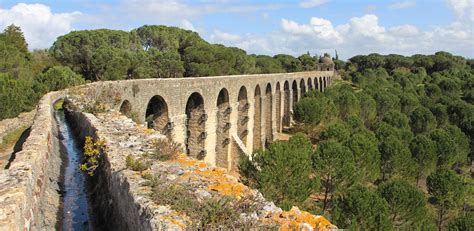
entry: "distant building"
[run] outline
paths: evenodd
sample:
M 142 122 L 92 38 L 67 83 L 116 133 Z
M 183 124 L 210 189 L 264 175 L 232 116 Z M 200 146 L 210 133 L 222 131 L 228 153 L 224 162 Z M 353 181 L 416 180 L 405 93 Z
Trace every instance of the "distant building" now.
M 324 56 L 319 59 L 319 63 L 317 64 L 318 68 L 318 71 L 334 71 L 335 65 L 333 61 L 330 57 L 326 56 Z

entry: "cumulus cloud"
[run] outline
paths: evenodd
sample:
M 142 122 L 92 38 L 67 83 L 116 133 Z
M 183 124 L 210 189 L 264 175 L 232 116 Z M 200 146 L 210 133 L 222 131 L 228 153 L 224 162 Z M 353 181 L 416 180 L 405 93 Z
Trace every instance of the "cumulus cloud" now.
M 213 34 L 211 34 L 210 38 L 211 42 L 220 43 L 224 43 L 228 44 L 229 43 L 233 43 L 241 41 L 241 37 L 238 35 L 236 35 L 219 31 L 220 30 L 215 30 Z
M 405 1 L 401 2 L 397 2 L 392 4 L 388 6 L 389 9 L 394 10 L 398 10 L 408 8 L 414 7 L 416 4 L 416 2 L 414 1 Z
M 452 9 L 459 20 L 468 20 L 472 22 L 474 22 L 474 1 L 472 0 L 447 0 L 448 6 Z
M 342 43 L 343 40 L 338 31 L 335 29 L 330 21 L 322 18 L 312 17 L 309 24 L 305 25 L 305 24 L 301 25 L 295 22 L 286 19 L 282 19 L 281 24 L 283 31 L 295 35 L 305 35 L 310 36 L 318 40 L 328 43 L 328 42 L 336 44 Z
M 242 48 L 251 53 L 274 55 L 280 53 L 288 53 L 294 55 L 298 55 L 308 52 L 320 54 L 325 52 L 332 53 L 337 49 L 341 58 L 349 58 L 358 54 L 379 53 L 383 54 L 396 53 L 406 55 L 410 55 L 418 53 L 431 54 L 439 50 L 443 50 L 473 58 L 474 37 L 471 29 L 461 22 L 454 22 L 447 26 L 439 26 L 425 31 L 409 24 L 386 27 L 380 24 L 378 16 L 370 13 L 359 17 L 350 18 L 346 23 L 335 25 L 327 19 L 314 17 L 310 19 L 308 23 L 299 23 L 286 19 L 281 19 L 281 30 L 263 35 L 246 35 L 237 40 L 222 43 Z
M 303 0 L 305 1 L 301 1 L 299 5 L 300 5 L 300 7 L 306 8 L 310 8 L 322 5 L 330 1 L 328 0 Z
M 197 31 L 194 26 L 189 20 L 185 19 L 184 19 L 182 20 L 181 21 L 179 27 L 183 28 L 184 29 L 193 31 L 197 32 Z
M 244 13 L 268 10 L 274 10 L 282 8 L 283 4 L 277 4 L 273 3 L 267 4 L 261 4 L 257 3 L 253 4 L 249 3 L 241 3 L 229 1 L 204 1 L 193 3 L 177 0 L 122 0 L 118 7 L 120 9 L 125 9 L 128 14 L 141 17 L 141 18 L 146 17 L 163 20 L 168 20 L 172 21 L 179 17 L 191 18 L 214 13 Z
M 27 41 L 30 49 L 49 47 L 56 38 L 60 35 L 67 33 L 73 29 L 72 25 L 82 13 L 76 11 L 67 13 L 53 13 L 50 8 L 51 7 L 41 4 L 31 4 L 19 3 L 8 9 L 4 9 L 0 8 L 0 27 L 4 28 L 10 24 L 14 24 L 21 27 Z

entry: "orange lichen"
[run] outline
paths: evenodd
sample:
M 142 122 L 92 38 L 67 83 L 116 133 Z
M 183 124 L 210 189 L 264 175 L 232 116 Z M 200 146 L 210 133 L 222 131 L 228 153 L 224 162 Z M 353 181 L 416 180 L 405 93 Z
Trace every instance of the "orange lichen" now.
M 280 213 L 275 213 L 271 214 L 271 220 L 275 221 L 281 225 L 280 230 L 284 231 L 289 230 L 309 230 L 309 227 L 314 228 L 318 230 L 330 230 L 337 229 L 337 227 L 330 223 L 328 220 L 321 216 L 317 216 L 304 211 L 299 210 L 297 207 L 293 207 L 290 211 L 284 211 Z
M 184 230 L 186 228 L 186 224 L 183 223 L 179 221 L 172 218 L 173 217 L 164 216 L 162 219 L 170 221 L 171 223 L 178 226 L 182 229 Z

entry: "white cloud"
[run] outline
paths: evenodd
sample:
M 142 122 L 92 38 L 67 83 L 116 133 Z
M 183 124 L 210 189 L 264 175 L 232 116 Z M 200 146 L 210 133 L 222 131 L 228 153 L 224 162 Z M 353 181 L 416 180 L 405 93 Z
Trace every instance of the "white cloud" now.
M 447 2 L 449 6 L 454 12 L 459 20 L 466 20 L 466 19 L 472 22 L 474 21 L 474 1 L 472 0 L 447 0 Z
M 207 1 L 191 3 L 178 0 L 122 0 L 118 7 L 119 9 L 124 10 L 129 14 L 142 18 L 146 17 L 154 19 L 174 21 L 178 18 L 191 18 L 214 13 L 244 13 L 268 10 L 274 10 L 282 8 L 283 4 L 276 4 L 272 3 L 268 4 L 257 4 L 241 3 L 230 1 Z
M 241 41 L 241 37 L 237 35 L 232 34 L 219 31 L 220 30 L 215 30 L 213 34 L 210 37 L 211 42 L 220 43 L 224 43 L 228 44 L 229 43 L 233 43 Z
M 429 30 L 422 30 L 413 25 L 401 25 L 386 27 L 380 24 L 378 16 L 370 13 L 359 17 L 353 17 L 345 23 L 336 26 L 326 19 L 314 17 L 306 24 L 301 24 L 288 19 L 281 19 L 281 30 L 263 35 L 253 34 L 248 34 L 235 40 L 226 42 L 221 41 L 224 45 L 237 46 L 251 53 L 274 55 L 280 53 L 287 53 L 297 56 L 308 51 L 314 54 L 333 53 L 336 48 L 341 58 L 348 58 L 360 54 L 378 53 L 385 54 L 396 53 L 404 55 L 410 55 L 419 53 L 430 54 L 442 50 L 469 57 L 474 57 L 474 37 L 471 29 L 466 23 L 454 22 L 447 26 L 439 26 Z
M 78 11 L 67 13 L 53 13 L 48 6 L 41 4 L 31 4 L 19 3 L 8 9 L 4 9 L 0 8 L 0 27 L 4 28 L 10 24 L 14 24 L 21 27 L 27 41 L 30 49 L 49 47 L 57 37 L 72 30 L 72 23 L 82 14 Z
M 300 7 L 306 8 L 310 8 L 322 5 L 330 1 L 328 0 L 303 0 L 305 1 L 301 1 L 299 5 L 300 5 Z
M 197 32 L 197 31 L 194 26 L 189 20 L 185 19 L 181 20 L 181 21 L 179 26 L 184 29 L 193 31 Z
M 404 1 L 402 2 L 397 2 L 392 4 L 388 6 L 389 9 L 396 10 L 404 9 L 413 7 L 417 4 L 416 3 L 415 1 Z
M 310 36 L 315 39 L 324 42 L 328 43 L 333 43 L 338 44 L 342 42 L 342 38 L 339 33 L 335 29 L 330 21 L 322 18 L 312 17 L 308 25 L 301 25 L 293 21 L 285 19 L 281 19 L 281 24 L 283 31 L 289 33 L 293 35 L 305 35 Z

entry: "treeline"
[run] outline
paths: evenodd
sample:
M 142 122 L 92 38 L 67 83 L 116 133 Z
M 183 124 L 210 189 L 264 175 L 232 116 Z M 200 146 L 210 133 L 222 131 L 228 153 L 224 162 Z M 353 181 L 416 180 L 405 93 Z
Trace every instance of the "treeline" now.
M 207 76 L 266 73 L 293 72 L 315 70 L 320 57 L 312 56 L 308 53 L 297 57 L 282 54 L 271 57 L 263 55 L 249 55 L 242 49 L 215 44 L 210 44 L 204 40 L 195 32 L 174 27 L 160 26 L 143 26 L 129 32 L 106 29 L 75 31 L 58 38 L 49 50 L 36 50 L 30 53 L 20 28 L 11 24 L 0 36 L 0 112 L 0 120 L 16 116 L 21 112 L 31 110 L 43 94 L 51 90 L 56 90 L 87 81 L 116 80 L 146 78 L 175 78 L 193 76 Z
M 61 89 L 73 85 L 84 83 L 84 79 L 67 67 L 62 66 L 54 59 L 49 54 L 46 50 L 36 50 L 32 52 L 28 52 L 28 46 L 22 33 L 19 27 L 12 25 L 5 28 L 0 35 L 0 120 L 17 116 L 21 112 L 32 110 L 41 96 L 47 92 Z
M 55 59 L 92 81 L 103 80 L 133 79 L 142 78 L 166 78 L 210 76 L 242 74 L 289 72 L 315 70 L 319 57 L 304 54 L 296 58 L 289 55 L 277 55 L 273 57 L 262 55 L 249 55 L 242 49 L 215 44 L 210 44 L 204 40 L 195 32 L 174 27 L 146 25 L 128 32 L 108 29 L 78 31 L 59 37 L 50 50 Z
M 342 65 L 343 81 L 338 81 L 325 92 L 310 92 L 295 105 L 294 114 L 299 130 L 304 133 L 292 137 L 289 142 L 278 142 L 270 145 L 267 150 L 255 153 L 252 162 L 244 159 L 241 165 L 241 172 L 247 183 L 260 189 L 266 197 L 287 208 L 292 205 L 298 205 L 313 212 L 326 215 L 340 228 L 367 230 L 431 230 L 435 229 L 474 230 L 474 184 L 472 168 L 474 154 L 474 119 L 473 90 L 474 78 L 473 61 L 444 52 L 439 52 L 434 55 L 405 57 L 397 55 L 384 56 L 376 54 L 354 57 Z

